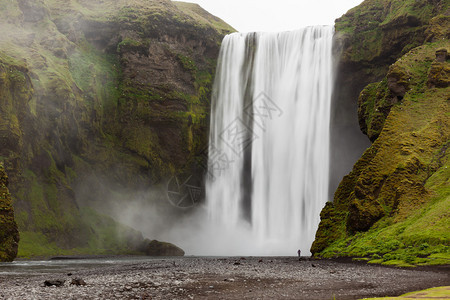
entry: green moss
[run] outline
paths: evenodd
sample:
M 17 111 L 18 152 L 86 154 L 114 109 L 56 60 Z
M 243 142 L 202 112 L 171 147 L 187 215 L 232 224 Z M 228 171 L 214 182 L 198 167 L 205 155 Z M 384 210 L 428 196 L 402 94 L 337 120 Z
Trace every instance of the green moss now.
M 431 38 L 433 34 L 427 37 L 424 33 L 427 25 L 438 13 L 446 11 L 445 5 L 434 4 L 421 1 L 410 0 L 404 1 L 382 0 L 366 0 L 356 7 L 350 10 L 343 16 L 336 20 L 336 31 L 342 33 L 349 40 L 345 43 L 351 46 L 344 52 L 344 59 L 350 60 L 356 62 L 369 62 L 379 58 L 389 61 L 405 53 L 413 48 L 421 45 L 426 38 Z M 405 38 L 399 39 L 402 35 Z
M 21 231 L 21 240 L 19 246 L 18 257 L 22 258 L 45 257 L 64 254 L 62 249 L 59 248 L 55 243 L 48 240 L 43 233 L 37 232 L 33 232 Z
M 326 206 L 321 215 L 321 220 L 312 251 L 322 257 L 350 256 L 370 259 L 369 263 L 379 263 L 401 266 L 448 263 L 447 256 L 449 252 L 450 236 L 449 218 L 450 204 L 450 154 L 448 150 L 450 134 L 448 119 L 449 109 L 447 99 L 450 87 L 438 88 L 429 88 L 427 82 L 435 51 L 443 45 L 448 45 L 448 40 L 415 48 L 391 66 L 389 74 L 394 77 L 400 74 L 407 74 L 396 77 L 397 83 L 403 84 L 402 80 L 407 79 L 407 88 L 401 101 L 391 106 L 384 120 L 379 136 L 356 164 L 352 172 L 344 178 L 335 194 L 334 203 Z M 365 116 L 366 126 L 371 127 L 376 115 L 376 108 L 382 109 L 383 104 L 393 93 L 387 79 L 382 82 L 369 85 L 360 95 L 360 104 Z
M 111 254 L 115 253 L 128 254 L 136 254 L 139 247 L 143 240 L 141 233 L 127 226 L 120 224 L 110 217 L 97 213 L 95 210 L 85 207 L 80 209 L 83 221 L 89 226 L 91 226 L 93 233 L 88 239 L 88 253 L 93 252 L 104 254 L 106 253 Z
M 184 69 L 190 71 L 194 77 L 197 71 L 197 67 L 194 61 L 190 58 L 181 54 L 178 54 L 177 57 L 179 61 L 182 65 Z
M 19 236 L 16 223 L 14 217 L 14 210 L 12 206 L 10 194 L 8 188 L 8 177 L 5 172 L 4 168 L 3 163 L 0 163 L 0 261 L 12 261 L 16 257 L 17 253 L 17 244 L 19 240 Z
M 90 234 L 86 236 L 85 233 L 86 242 L 84 247 L 63 248 L 45 234 L 41 232 L 31 231 L 21 231 L 21 238 L 18 255 L 19 258 L 33 258 L 42 257 L 46 258 L 59 255 L 81 255 L 85 254 L 96 255 L 142 254 L 137 251 L 143 241 L 142 235 L 138 232 L 128 227 L 118 223 L 108 216 L 102 215 L 89 208 L 81 208 L 81 223 L 89 228 Z
M 84 95 L 85 103 L 90 104 L 92 110 L 96 111 L 101 116 L 108 114 L 113 114 L 118 104 L 118 100 L 120 93 L 119 85 L 120 71 L 120 65 L 118 59 L 113 55 L 106 55 L 101 53 L 86 41 L 82 41 L 77 49 L 69 57 L 69 70 L 77 86 L 83 91 Z
M 206 26 L 211 26 L 221 34 L 227 34 L 237 31 L 222 20 L 210 14 L 199 6 L 198 4 L 175 1 L 173 3 L 184 13 L 188 14 L 192 18 L 197 22 Z

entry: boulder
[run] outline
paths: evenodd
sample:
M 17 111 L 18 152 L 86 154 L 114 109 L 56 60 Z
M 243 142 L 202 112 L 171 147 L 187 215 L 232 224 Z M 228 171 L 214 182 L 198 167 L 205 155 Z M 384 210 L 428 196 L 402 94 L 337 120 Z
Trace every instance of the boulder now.
M 72 280 L 70 284 L 72 285 L 81 286 L 85 286 L 86 284 L 86 282 L 81 278 L 76 278 L 72 279 Z
M 49 287 L 53 286 L 60 287 L 64 285 L 65 281 L 65 280 L 56 279 L 54 280 L 46 280 L 44 283 L 45 286 Z
M 165 242 L 161 242 L 156 240 L 149 241 L 151 240 L 146 239 L 143 244 L 142 250 L 146 255 L 151 256 L 184 256 L 185 254 L 184 250 L 170 243 Z

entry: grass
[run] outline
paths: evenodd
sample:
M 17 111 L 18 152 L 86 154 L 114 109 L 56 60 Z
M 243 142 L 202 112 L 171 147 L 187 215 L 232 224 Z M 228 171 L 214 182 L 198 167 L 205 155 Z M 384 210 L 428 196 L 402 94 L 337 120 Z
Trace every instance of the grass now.
M 207 12 L 197 4 L 189 3 L 185 2 L 173 1 L 173 2 L 182 12 L 187 14 L 191 17 L 197 22 L 201 24 L 215 28 L 219 33 L 223 34 L 227 34 L 237 31 L 222 20 L 212 15 Z
M 429 23 L 432 18 L 440 14 L 444 15 L 448 8 L 448 3 L 444 4 L 440 6 L 413 0 L 398 1 L 390 0 L 366 0 L 356 7 L 350 10 L 343 16 L 336 20 L 336 31 L 345 34 L 349 39 L 349 43 L 353 45 L 348 52 L 344 53 L 344 59 L 348 59 L 355 62 L 369 62 L 381 58 L 390 60 L 396 56 L 403 54 L 416 47 L 421 45 L 425 37 L 423 34 L 425 24 Z M 408 36 L 399 44 L 397 44 L 399 36 Z
M 411 299 L 446 299 L 450 298 L 450 287 L 448 286 L 444 286 L 440 287 L 432 288 L 420 291 L 417 291 L 405 294 L 398 297 L 392 297 L 370 298 L 364 298 L 364 300 L 374 300 L 381 299 L 390 300 L 394 300 L 399 299 L 397 300 L 406 299 L 404 300 Z
M 82 233 L 85 239 L 84 244 L 77 247 L 72 247 L 68 248 L 62 247 L 52 238 L 40 231 L 20 231 L 20 237 L 18 258 L 26 259 L 45 258 L 60 255 L 100 255 L 139 254 L 136 249 L 136 244 L 143 241 L 142 237 L 139 232 L 118 223 L 111 218 L 100 214 L 89 208 L 85 207 L 81 209 L 81 216 L 82 226 L 90 226 L 90 234 L 87 235 Z

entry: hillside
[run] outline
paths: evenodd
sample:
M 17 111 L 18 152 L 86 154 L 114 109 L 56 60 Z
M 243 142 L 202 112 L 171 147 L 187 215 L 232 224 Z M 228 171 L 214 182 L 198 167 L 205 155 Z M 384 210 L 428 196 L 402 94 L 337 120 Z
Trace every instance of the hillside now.
M 356 79 L 351 87 L 355 89 L 364 83 L 368 85 L 359 93 L 358 112 L 360 128 L 372 142 L 348 175 L 344 177 L 334 195 L 334 200 L 326 205 L 321 214 L 321 222 L 311 252 L 318 257 L 351 256 L 378 263 L 402 265 L 450 263 L 450 229 L 449 225 L 450 191 L 449 147 L 450 135 L 449 85 L 450 79 L 449 4 L 445 1 L 375 1 L 367 0 L 336 21 L 336 27 L 342 48 L 342 59 L 339 73 L 347 82 Z M 340 101 L 357 101 L 346 98 Z
M 9 185 L 20 235 L 19 257 L 78 253 L 133 252 L 143 238 L 140 233 L 117 223 L 97 212 L 110 207 L 126 207 L 129 200 L 144 187 L 151 186 L 157 191 L 168 178 L 188 170 L 201 177 L 203 170 L 197 167 L 201 152 L 206 146 L 210 91 L 217 57 L 223 35 L 234 30 L 218 18 L 210 15 L 197 5 L 161 0 L 114 1 L 110 0 L 37 0 L 0 0 L 0 142 L 0 162 L 4 163 L 9 179 Z

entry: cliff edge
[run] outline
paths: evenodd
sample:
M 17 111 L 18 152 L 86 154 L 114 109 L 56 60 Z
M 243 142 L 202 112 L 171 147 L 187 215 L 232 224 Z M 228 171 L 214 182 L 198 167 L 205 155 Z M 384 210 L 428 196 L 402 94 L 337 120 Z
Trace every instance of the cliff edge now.
M 8 177 L 5 172 L 3 165 L 4 164 L 0 164 L 0 261 L 5 262 L 13 261 L 17 254 L 18 248 L 19 238 L 19 234 L 16 223 L 14 219 L 14 210 L 12 204 L 10 195 L 8 189 Z
M 184 172 L 202 177 L 202 151 L 206 148 L 209 104 L 213 76 L 222 37 L 235 30 L 197 5 L 166 0 L 88 0 L 13 0 L 0 0 L 0 143 L 0 157 L 10 177 L 10 188 L 21 238 L 19 253 L 21 257 L 72 254 L 128 253 L 135 251 L 136 241 L 143 242 L 143 237 L 129 227 L 116 224 L 108 215 L 124 222 L 124 208 L 132 206 L 131 200 L 143 198 L 144 191 L 151 188 L 155 195 L 145 197 L 145 202 L 168 208 L 169 204 L 163 196 L 165 180 Z
M 329 202 L 321 212 L 321 220 L 311 252 L 318 257 L 330 257 L 351 256 L 377 263 L 401 265 L 448 264 L 450 235 L 449 224 L 450 193 L 449 142 L 450 138 L 449 99 L 450 62 L 448 52 L 450 48 L 449 35 L 449 4 L 445 1 L 366 1 L 336 21 L 337 33 L 346 36 L 342 52 L 344 64 L 360 64 L 358 72 L 366 72 L 366 81 L 377 79 L 372 83 L 368 84 L 353 101 L 357 103 L 360 128 L 372 142 L 348 175 L 344 177 L 335 193 L 333 202 Z M 342 73 L 347 78 L 359 73 Z

